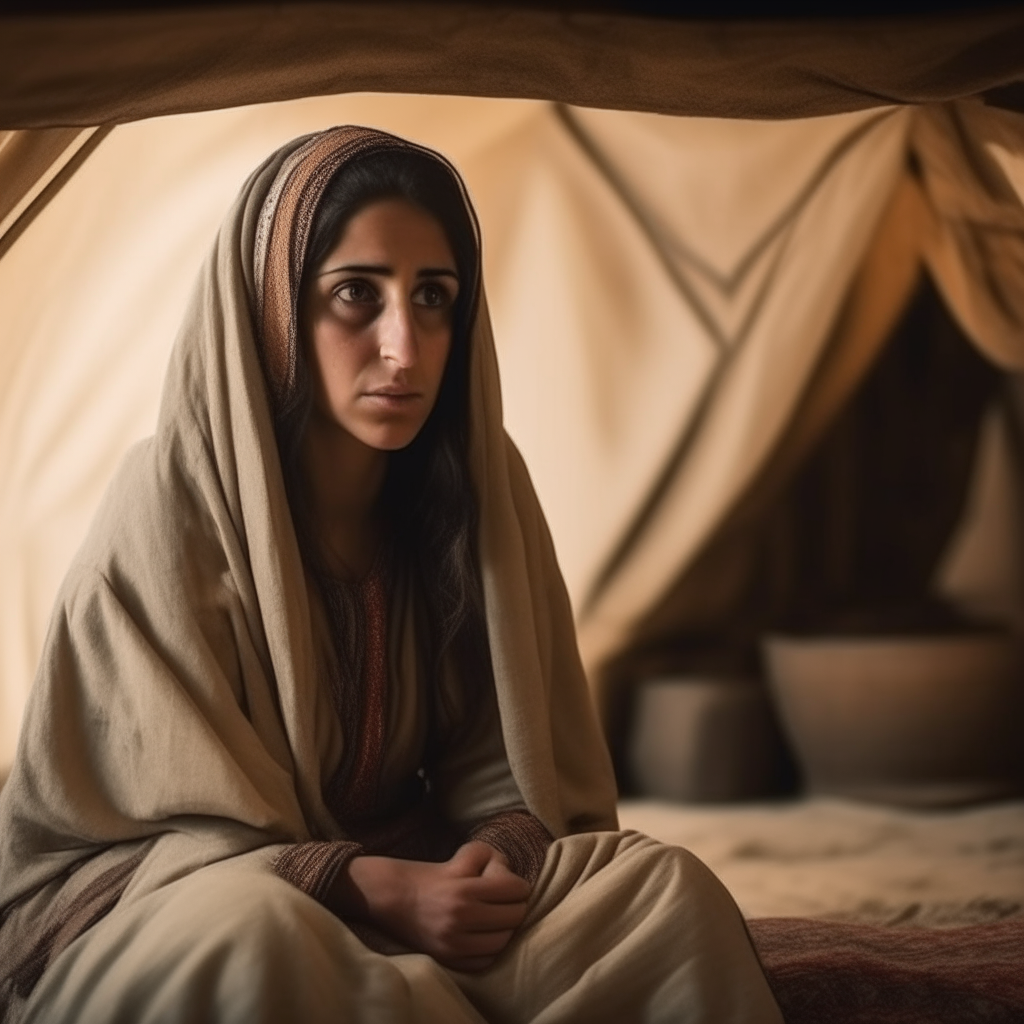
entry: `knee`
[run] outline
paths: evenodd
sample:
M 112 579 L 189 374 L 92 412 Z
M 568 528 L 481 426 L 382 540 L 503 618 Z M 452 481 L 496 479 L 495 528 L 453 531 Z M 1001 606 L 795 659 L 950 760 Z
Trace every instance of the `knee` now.
M 661 888 L 677 885 L 687 893 L 690 902 L 699 899 L 732 907 L 734 901 L 725 886 L 709 867 L 694 854 L 682 847 L 651 841 L 653 845 L 645 850 L 650 864 L 650 874 L 653 882 Z
M 634 832 L 620 834 L 618 845 L 611 864 L 640 878 L 645 878 L 650 885 L 663 886 L 677 880 L 689 881 L 710 878 L 717 881 L 709 868 L 692 853 L 682 847 L 663 843 L 643 834 Z
M 696 856 L 682 847 L 665 844 L 638 833 L 620 834 L 616 850 L 603 873 L 608 889 L 632 892 L 640 901 L 649 900 L 653 904 L 677 903 L 680 913 L 687 916 L 722 915 L 731 918 L 739 915 L 733 899 L 718 877 Z
M 238 1024 L 265 1024 L 288 1019 L 317 1020 L 305 1001 L 322 986 L 324 978 L 346 981 L 337 964 L 349 933 L 332 914 L 294 887 L 265 870 L 229 861 L 204 868 L 116 909 L 70 946 L 44 974 L 26 1012 L 26 1020 L 70 1019 L 107 1024 L 151 1024 L 164 1020 L 209 1019 Z
M 243 951 L 249 956 L 273 959 L 296 946 L 311 930 L 340 925 L 331 913 L 296 887 L 268 871 L 232 871 L 229 864 L 217 865 L 218 870 L 203 869 L 186 880 L 161 909 L 166 933 L 177 934 L 183 942 L 195 942 L 207 948 L 224 944 L 235 956 Z

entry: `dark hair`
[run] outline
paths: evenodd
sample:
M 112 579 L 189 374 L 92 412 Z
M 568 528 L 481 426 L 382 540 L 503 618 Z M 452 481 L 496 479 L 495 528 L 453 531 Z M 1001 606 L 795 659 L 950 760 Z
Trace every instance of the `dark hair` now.
M 417 597 L 418 638 L 433 693 L 439 695 L 451 728 L 469 727 L 479 705 L 478 694 L 491 669 L 476 551 L 478 508 L 468 464 L 469 346 L 480 272 L 478 233 L 457 175 L 436 156 L 410 148 L 375 151 L 343 165 L 328 183 L 311 226 L 303 268 L 303 284 L 328 255 L 353 216 L 371 202 L 400 197 L 433 215 L 443 228 L 454 257 L 460 285 L 453 312 L 452 344 L 435 406 L 420 432 L 406 448 L 389 453 L 387 474 L 378 506 L 386 529 L 385 570 L 392 583 L 400 574 L 409 578 Z M 291 399 L 278 415 L 277 433 L 287 491 L 303 555 L 319 588 L 330 622 L 340 677 L 335 680 L 349 736 L 362 716 L 361 676 L 365 652 L 365 620 L 359 586 L 330 578 L 311 528 L 301 473 L 301 445 L 313 402 L 310 374 L 301 342 L 297 347 L 296 386 Z M 441 683 L 444 664 L 453 664 L 463 692 L 461 721 Z M 355 743 L 346 745 L 347 756 L 355 753 Z

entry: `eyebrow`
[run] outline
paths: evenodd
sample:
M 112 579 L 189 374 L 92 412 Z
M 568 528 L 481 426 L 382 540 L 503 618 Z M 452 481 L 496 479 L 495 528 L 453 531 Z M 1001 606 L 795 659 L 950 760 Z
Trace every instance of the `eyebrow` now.
M 388 277 L 394 276 L 394 271 L 391 267 L 384 265 L 344 265 L 319 272 L 318 277 L 342 272 L 371 274 Z M 437 268 L 423 268 L 417 272 L 417 278 L 440 277 L 450 277 L 458 282 L 458 274 L 450 268 L 439 267 Z

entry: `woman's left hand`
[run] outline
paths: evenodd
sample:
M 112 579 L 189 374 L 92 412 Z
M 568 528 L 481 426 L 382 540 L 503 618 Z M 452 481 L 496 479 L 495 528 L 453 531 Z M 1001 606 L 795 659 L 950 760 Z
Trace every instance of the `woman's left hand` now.
M 341 917 L 362 918 L 382 927 L 415 950 L 427 953 L 446 966 L 466 972 L 487 968 L 501 952 L 525 916 L 532 886 L 511 871 L 503 854 L 485 842 L 476 840 L 463 844 L 447 862 L 433 863 L 374 856 L 356 856 L 336 880 L 330 903 Z

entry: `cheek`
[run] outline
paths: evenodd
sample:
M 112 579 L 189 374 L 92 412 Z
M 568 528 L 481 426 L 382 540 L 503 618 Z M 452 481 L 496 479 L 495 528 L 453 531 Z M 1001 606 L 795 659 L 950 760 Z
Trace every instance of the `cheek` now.
M 365 345 L 361 345 L 347 331 L 335 324 L 325 325 L 321 323 L 313 333 L 311 352 L 317 377 L 325 394 L 333 404 L 346 400 L 355 387 L 357 379 L 368 361 Z
M 434 388 L 435 394 L 439 388 L 451 350 L 451 335 L 449 330 L 438 331 L 437 336 L 431 339 L 431 343 L 426 347 L 424 362 L 429 366 L 429 374 Z

